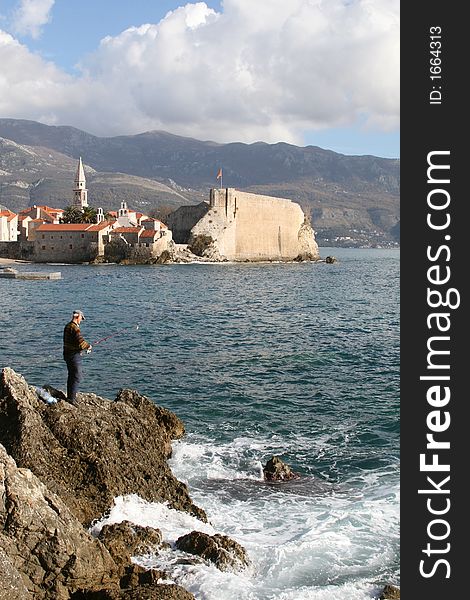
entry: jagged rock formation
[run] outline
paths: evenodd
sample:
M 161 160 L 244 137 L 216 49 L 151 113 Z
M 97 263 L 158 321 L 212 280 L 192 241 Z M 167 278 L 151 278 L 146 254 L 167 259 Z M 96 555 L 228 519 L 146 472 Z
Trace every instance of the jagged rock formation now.
M 291 468 L 286 464 L 277 456 L 273 456 L 266 464 L 263 468 L 264 477 L 266 481 L 285 481 L 298 478 L 299 476 L 291 470 Z
M 399 600 L 400 598 L 400 588 L 397 587 L 389 584 L 387 584 L 382 591 L 381 596 L 380 594 L 379 600 Z
M 222 571 L 231 570 L 239 570 L 248 566 L 249 562 L 244 548 L 238 543 L 226 536 L 218 534 L 211 536 L 205 533 L 197 531 L 193 531 L 178 538 L 175 545 L 178 549 L 201 557 L 205 560 L 212 562 Z
M 169 546 L 163 543 L 162 531 L 148 527 L 143 527 L 133 524 L 128 521 L 124 521 L 120 523 L 108 525 L 104 525 L 99 534 L 98 538 L 106 547 L 117 564 L 122 565 L 128 565 L 132 556 L 151 552 L 155 552 L 164 545 Z
M 171 440 L 184 436 L 184 424 L 173 414 L 133 390 L 121 390 L 113 402 L 92 394 L 79 394 L 76 406 L 65 402 L 63 393 L 49 386 L 44 386 L 58 401 L 50 405 L 38 396 L 36 388 L 28 385 L 24 378 L 9 368 L 3 368 L 0 382 L 0 600 L 195 600 L 193 595 L 180 586 L 161 582 L 172 578 L 171 573 L 146 569 L 131 562 L 133 556 L 158 553 L 171 548 L 158 529 L 138 526 L 127 521 L 103 526 L 97 538 L 89 534 L 88 525 L 111 507 L 115 495 L 135 493 L 148 500 L 165 501 L 173 508 L 186 511 L 202 520 L 207 521 L 204 511 L 192 503 L 186 486 L 174 477 L 166 462 L 171 453 Z M 217 554 L 203 557 L 217 561 L 220 569 L 239 568 L 248 563 L 244 549 L 230 538 L 217 534 L 213 537 L 194 532 L 188 536 L 191 541 L 206 536 L 205 550 L 208 555 L 217 543 Z
M 21 468 L 30 468 L 53 492 L 58 494 L 81 522 L 87 524 L 104 513 L 112 504 L 114 496 L 135 493 L 149 501 L 168 501 L 170 507 L 186 511 L 202 520 L 207 521 L 204 511 L 192 503 L 186 485 L 174 477 L 166 461 L 171 454 L 171 440 L 180 438 L 184 433 L 184 425 L 176 416 L 135 391 L 121 390 L 114 402 L 92 394 L 79 394 L 76 406 L 63 401 L 51 406 L 45 405 L 23 378 L 10 369 L 4 368 L 0 383 L 0 441 Z
M 3 600 L 23 600 L 27 598 L 29 593 L 25 585 L 19 572 L 1 546 L 0 547 L 0 571 L 1 575 L 0 580 L 0 598 Z M 0 544 L 3 544 L 3 542 L 0 537 Z
M 155 586 L 153 583 L 147 584 L 144 583 L 138 587 L 118 592 L 111 590 L 103 590 L 95 594 L 89 594 L 85 596 L 74 596 L 74 600 L 195 600 L 195 597 L 178 585 L 173 585 L 159 584 Z
M 8 581 L 18 591 L 18 598 L 52 598 L 56 599 L 69 598 L 69 593 L 84 589 L 96 590 L 108 586 L 117 586 L 119 579 L 118 568 L 104 546 L 90 536 L 58 496 L 50 492 L 29 469 L 18 469 L 14 461 L 0 444 L 0 546 L 3 550 L 5 562 L 7 566 L 6 574 L 2 574 L 3 585 L 8 588 Z

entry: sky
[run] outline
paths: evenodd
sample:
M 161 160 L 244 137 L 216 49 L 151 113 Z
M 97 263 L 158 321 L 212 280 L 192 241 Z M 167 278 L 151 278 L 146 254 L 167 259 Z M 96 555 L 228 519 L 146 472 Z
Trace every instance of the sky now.
M 224 0 L 187 3 L 169 0 L 0 0 L 0 117 L 30 119 L 51 125 L 70 125 L 99 136 L 134 134 L 152 130 L 164 130 L 170 133 L 219 142 L 286 142 L 301 146 L 313 145 L 347 154 L 399 157 L 399 0 Z

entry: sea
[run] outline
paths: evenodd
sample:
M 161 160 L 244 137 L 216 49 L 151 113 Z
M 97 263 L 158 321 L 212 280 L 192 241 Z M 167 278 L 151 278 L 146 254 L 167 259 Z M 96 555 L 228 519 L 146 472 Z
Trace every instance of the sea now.
M 95 536 L 104 524 L 125 520 L 161 529 L 169 544 L 193 529 L 230 536 L 245 548 L 251 565 L 241 572 L 221 572 L 214 565 L 189 563 L 181 552 L 170 549 L 157 556 L 150 554 L 133 558 L 145 567 L 171 568 L 172 580 L 192 592 L 197 600 L 366 600 L 378 597 L 385 584 L 400 585 L 399 370 L 399 249 L 323 248 L 320 255 L 337 257 L 337 263 L 181 264 L 147 266 L 28 264 L 13 265 L 20 271 L 61 271 L 62 280 L 0 280 L 0 367 L 10 366 L 32 385 L 65 388 L 66 371 L 62 356 L 62 331 L 74 308 L 86 313 L 80 330 L 95 349 L 84 357 L 84 379 L 80 389 L 113 399 L 121 387 L 134 389 L 177 414 L 185 423 L 186 435 L 174 444 L 170 465 L 176 477 L 187 483 L 193 501 L 207 512 L 209 524 L 159 503 L 148 503 L 134 494 L 116 498 L 107 515 L 92 525 Z M 264 483 L 261 469 L 272 456 L 278 456 L 301 477 L 289 482 Z

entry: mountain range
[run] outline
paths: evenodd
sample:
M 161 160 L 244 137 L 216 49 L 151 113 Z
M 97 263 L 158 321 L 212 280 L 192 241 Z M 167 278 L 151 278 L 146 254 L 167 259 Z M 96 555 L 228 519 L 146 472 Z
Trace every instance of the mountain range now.
M 222 185 L 250 192 L 288 198 L 299 203 L 311 219 L 320 245 L 393 246 L 399 242 L 400 204 L 399 200 L 400 160 L 366 156 L 347 156 L 313 146 L 301 147 L 285 143 L 269 144 L 261 142 L 251 144 L 235 143 L 222 144 L 179 136 L 163 131 L 152 131 L 135 135 L 108 137 L 98 137 L 69 126 L 49 126 L 33 121 L 13 119 L 0 119 L 0 204 L 16 211 L 32 204 L 46 204 L 57 207 L 65 207 L 71 203 L 74 177 L 78 158 L 83 158 L 87 180 L 89 204 L 107 210 L 119 208 L 121 201 L 126 200 L 130 208 L 148 213 L 164 206 L 168 211 L 184 204 L 193 204 L 208 198 L 208 190 L 221 184 L 215 177 L 222 168 Z

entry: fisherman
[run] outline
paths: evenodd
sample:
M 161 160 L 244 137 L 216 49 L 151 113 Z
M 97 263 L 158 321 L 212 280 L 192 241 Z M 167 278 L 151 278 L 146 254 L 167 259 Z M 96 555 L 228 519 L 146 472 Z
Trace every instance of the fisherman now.
M 82 378 L 82 352 L 91 353 L 92 347 L 82 336 L 80 330 L 80 323 L 86 318 L 81 310 L 73 310 L 72 319 L 64 328 L 63 341 L 63 357 L 66 363 L 68 371 L 67 386 L 67 399 L 70 403 L 74 403 L 78 389 L 79 384 Z

